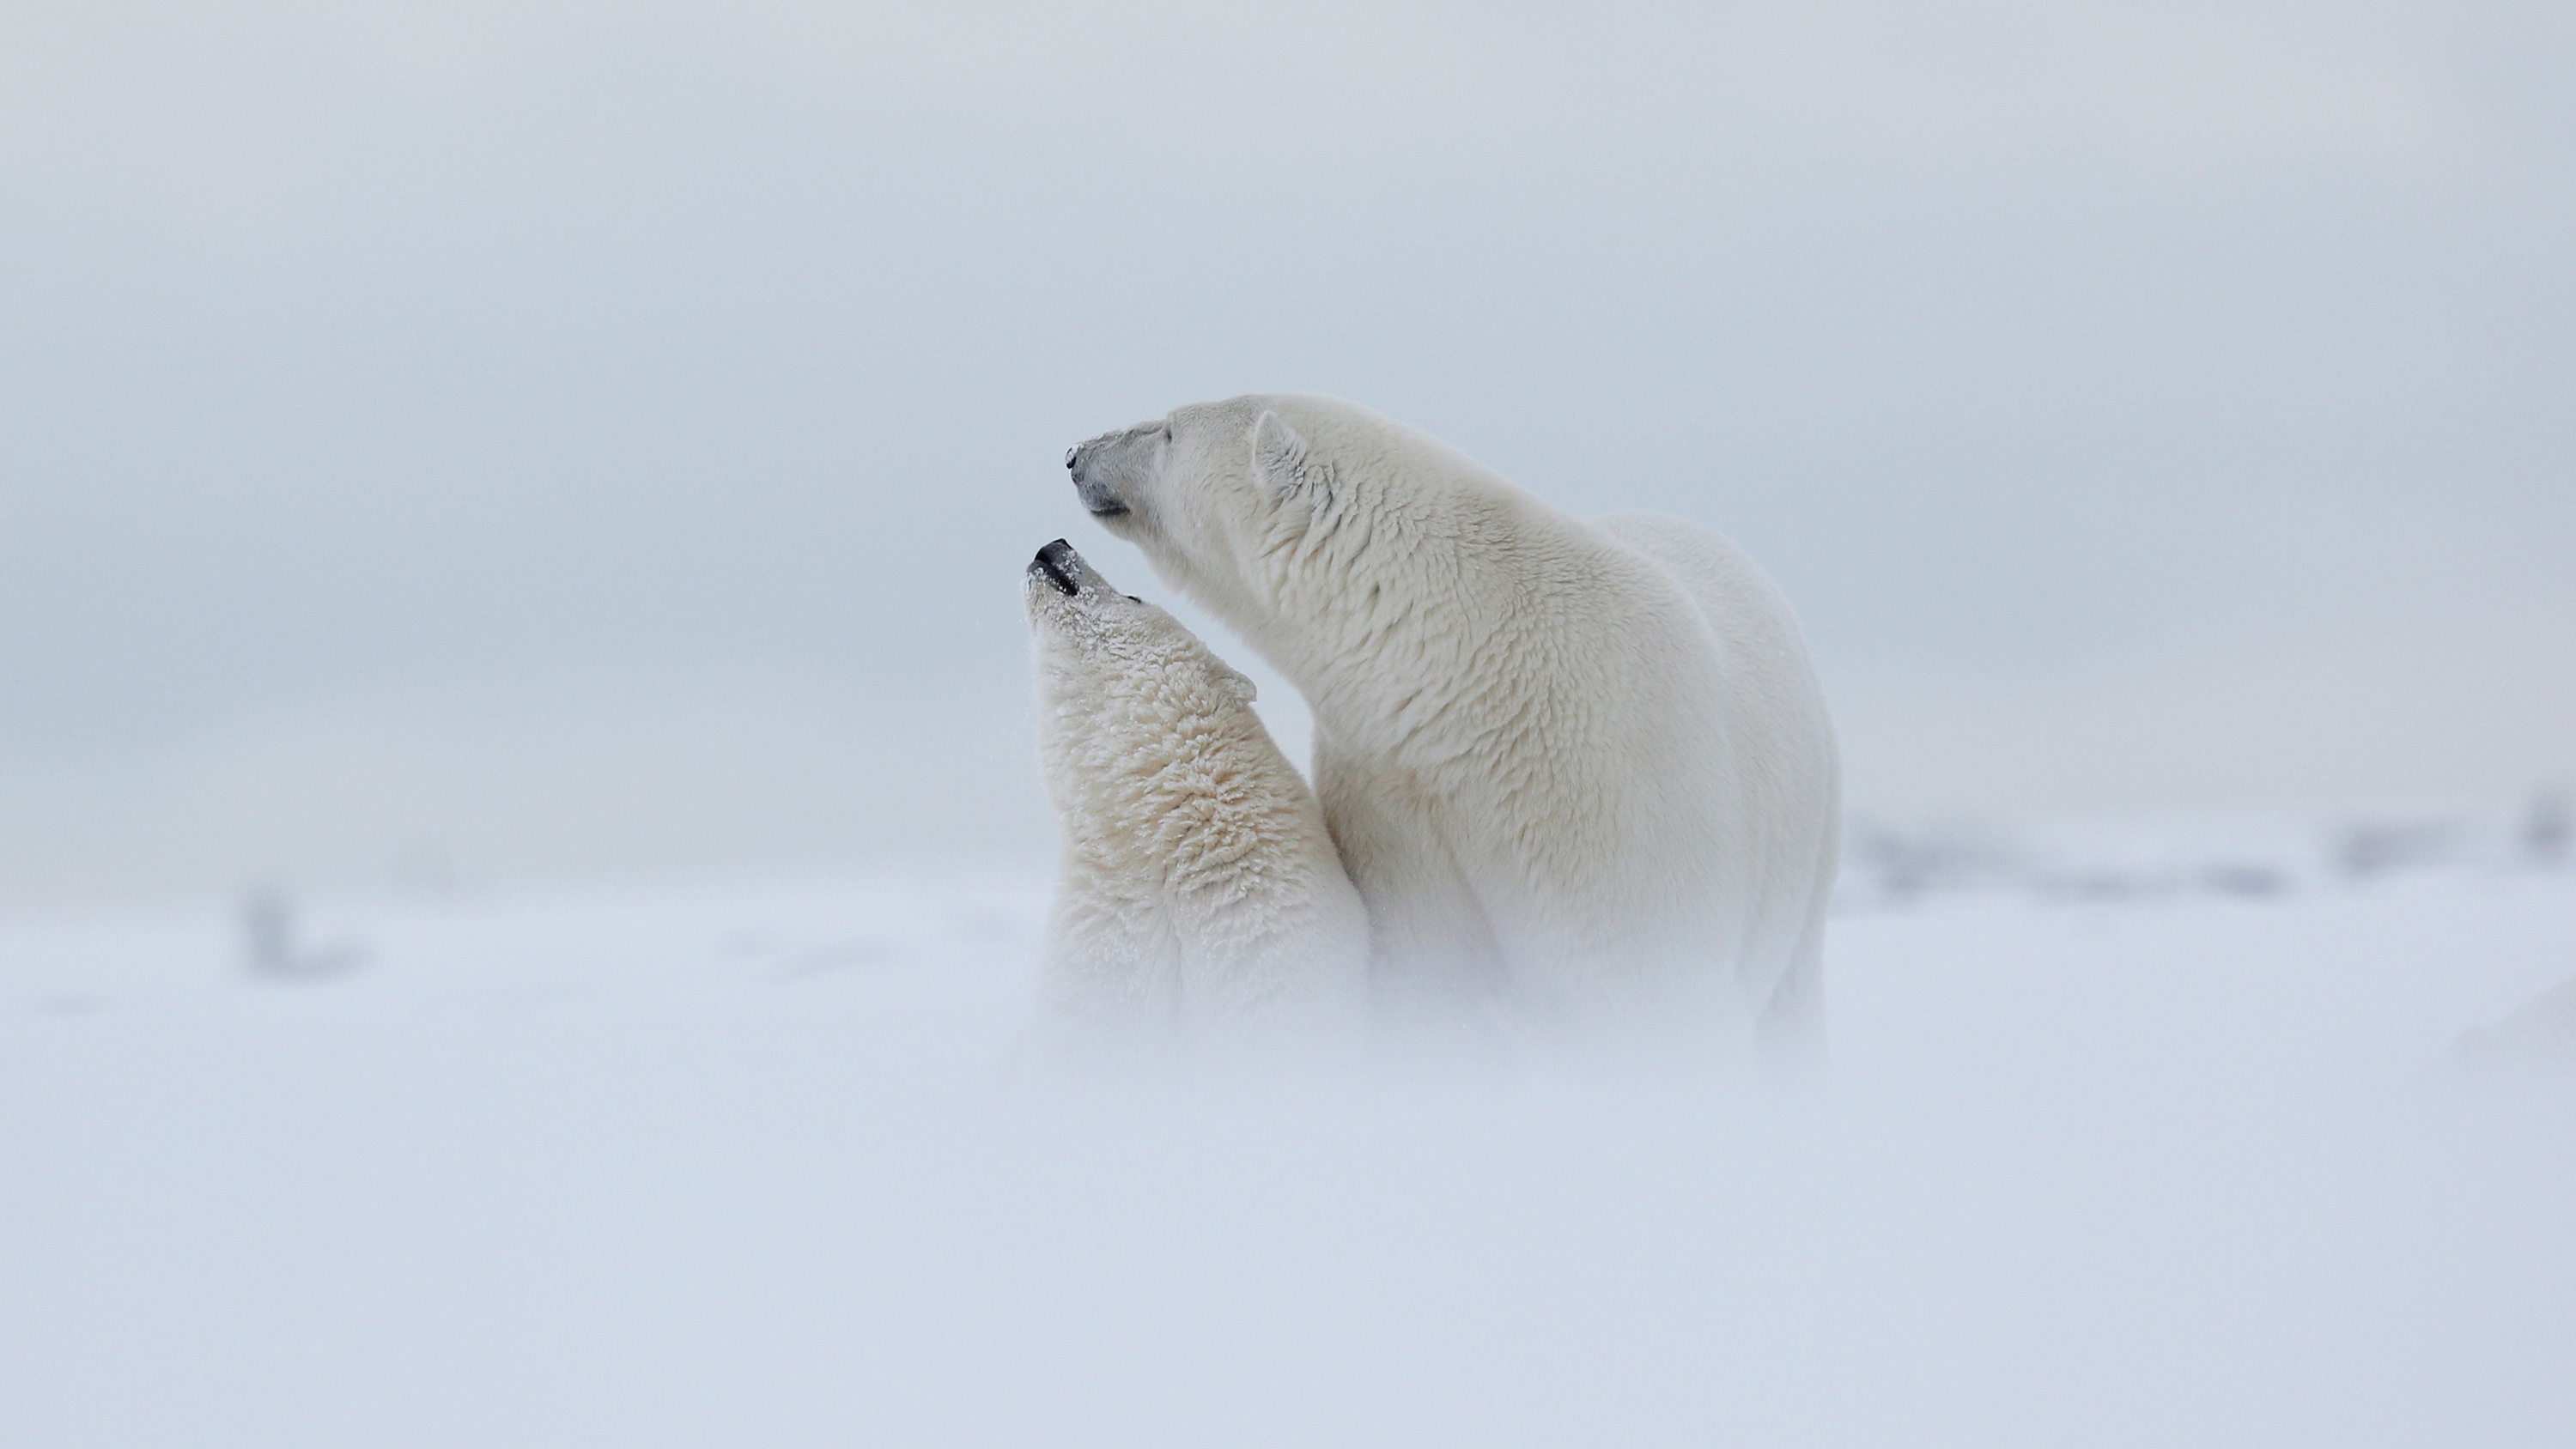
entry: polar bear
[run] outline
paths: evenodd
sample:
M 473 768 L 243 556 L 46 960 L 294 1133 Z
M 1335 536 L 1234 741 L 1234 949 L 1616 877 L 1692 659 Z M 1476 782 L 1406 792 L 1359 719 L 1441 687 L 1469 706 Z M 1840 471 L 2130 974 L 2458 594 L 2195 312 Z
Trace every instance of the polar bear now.
M 1499 1010 L 1506 1021 L 1659 1023 L 1799 1061 L 1822 1046 L 1820 967 L 1825 912 L 1837 865 L 1840 777 L 1832 727 L 1798 624 L 1778 589 L 1727 539 L 1679 520 L 1636 513 L 1585 522 L 1553 508 L 1444 444 L 1347 401 L 1311 395 L 1256 395 L 1197 405 L 1078 445 L 1066 458 L 1080 501 L 1113 535 L 1137 544 L 1163 579 L 1215 613 L 1302 689 L 1315 716 L 1314 781 L 1336 844 L 1368 908 L 1379 999 L 1436 1020 Z
M 1162 609 L 1118 592 L 1062 539 L 1041 548 L 1026 571 L 1025 596 L 1032 629 L 1043 775 L 1060 823 L 1063 862 L 1041 965 L 1042 1034 L 1066 1045 L 1330 1047 L 1355 1041 L 1366 1010 L 1368 941 L 1365 907 L 1341 868 L 1316 799 L 1251 709 L 1255 688 Z

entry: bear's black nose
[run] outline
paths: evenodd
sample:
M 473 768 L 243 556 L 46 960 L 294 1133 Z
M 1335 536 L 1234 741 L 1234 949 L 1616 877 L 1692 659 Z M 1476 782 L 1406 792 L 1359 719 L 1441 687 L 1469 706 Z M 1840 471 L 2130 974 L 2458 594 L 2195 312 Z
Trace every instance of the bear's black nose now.
M 1044 545 L 1035 555 L 1033 566 L 1045 575 L 1053 586 L 1066 596 L 1074 596 L 1079 591 L 1075 572 L 1079 565 L 1079 559 L 1067 541 L 1061 538 Z
M 1065 465 L 1069 471 L 1076 468 L 1080 451 L 1079 445 L 1068 449 L 1065 459 Z

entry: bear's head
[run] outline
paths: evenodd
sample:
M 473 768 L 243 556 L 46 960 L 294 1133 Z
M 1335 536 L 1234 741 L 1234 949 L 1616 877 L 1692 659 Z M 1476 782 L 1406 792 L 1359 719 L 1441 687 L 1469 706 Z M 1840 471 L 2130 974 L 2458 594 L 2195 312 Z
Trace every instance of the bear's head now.
M 1161 608 L 1118 591 L 1063 539 L 1041 547 L 1025 572 L 1024 593 L 1034 637 L 1043 728 L 1077 731 L 1168 728 L 1178 722 L 1232 713 L 1250 704 L 1256 695 L 1252 681 L 1223 662 L 1188 629 Z
M 1240 629 L 1256 635 L 1281 609 L 1282 595 L 1299 569 L 1324 564 L 1314 546 L 1337 529 L 1357 494 L 1367 491 L 1371 464 L 1384 456 L 1394 424 L 1339 399 L 1296 395 L 1253 395 L 1178 408 L 1166 417 L 1091 439 L 1068 452 L 1066 462 L 1082 505 L 1114 535 L 1139 545 L 1160 575 Z

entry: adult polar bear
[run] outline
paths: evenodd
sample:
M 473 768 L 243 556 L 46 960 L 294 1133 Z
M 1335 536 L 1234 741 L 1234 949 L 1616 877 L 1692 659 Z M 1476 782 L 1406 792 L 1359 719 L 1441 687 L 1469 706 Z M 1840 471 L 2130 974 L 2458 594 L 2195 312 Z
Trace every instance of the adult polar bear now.
M 1652 1023 L 1752 1043 L 1791 1057 L 1820 1042 L 1822 920 L 1838 860 L 1839 768 L 1829 721 L 1798 626 L 1777 588 L 1722 536 L 1670 518 L 1630 513 L 1588 522 L 1563 514 L 1440 442 L 1344 400 L 1308 395 L 1256 395 L 1197 405 L 1078 446 L 1066 459 L 1082 502 L 1113 534 L 1138 544 L 1160 575 L 1234 628 L 1303 691 L 1315 719 L 1314 783 L 1340 856 L 1369 909 L 1374 980 L 1382 999 L 1440 1016 L 1495 1007 L 1525 1021 Z

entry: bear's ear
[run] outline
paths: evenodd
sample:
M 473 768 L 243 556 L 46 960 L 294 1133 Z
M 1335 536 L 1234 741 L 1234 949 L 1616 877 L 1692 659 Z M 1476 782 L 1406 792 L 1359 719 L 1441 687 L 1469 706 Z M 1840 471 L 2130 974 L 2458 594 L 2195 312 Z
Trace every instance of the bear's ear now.
M 1276 496 L 1284 496 L 1297 490 L 1308 481 L 1311 458 L 1306 441 L 1274 412 L 1266 410 L 1260 414 L 1253 431 L 1252 456 L 1255 475 Z
M 1220 688 L 1243 704 L 1252 704 L 1257 698 L 1257 687 L 1253 680 L 1219 660 L 1211 660 L 1210 674 Z

